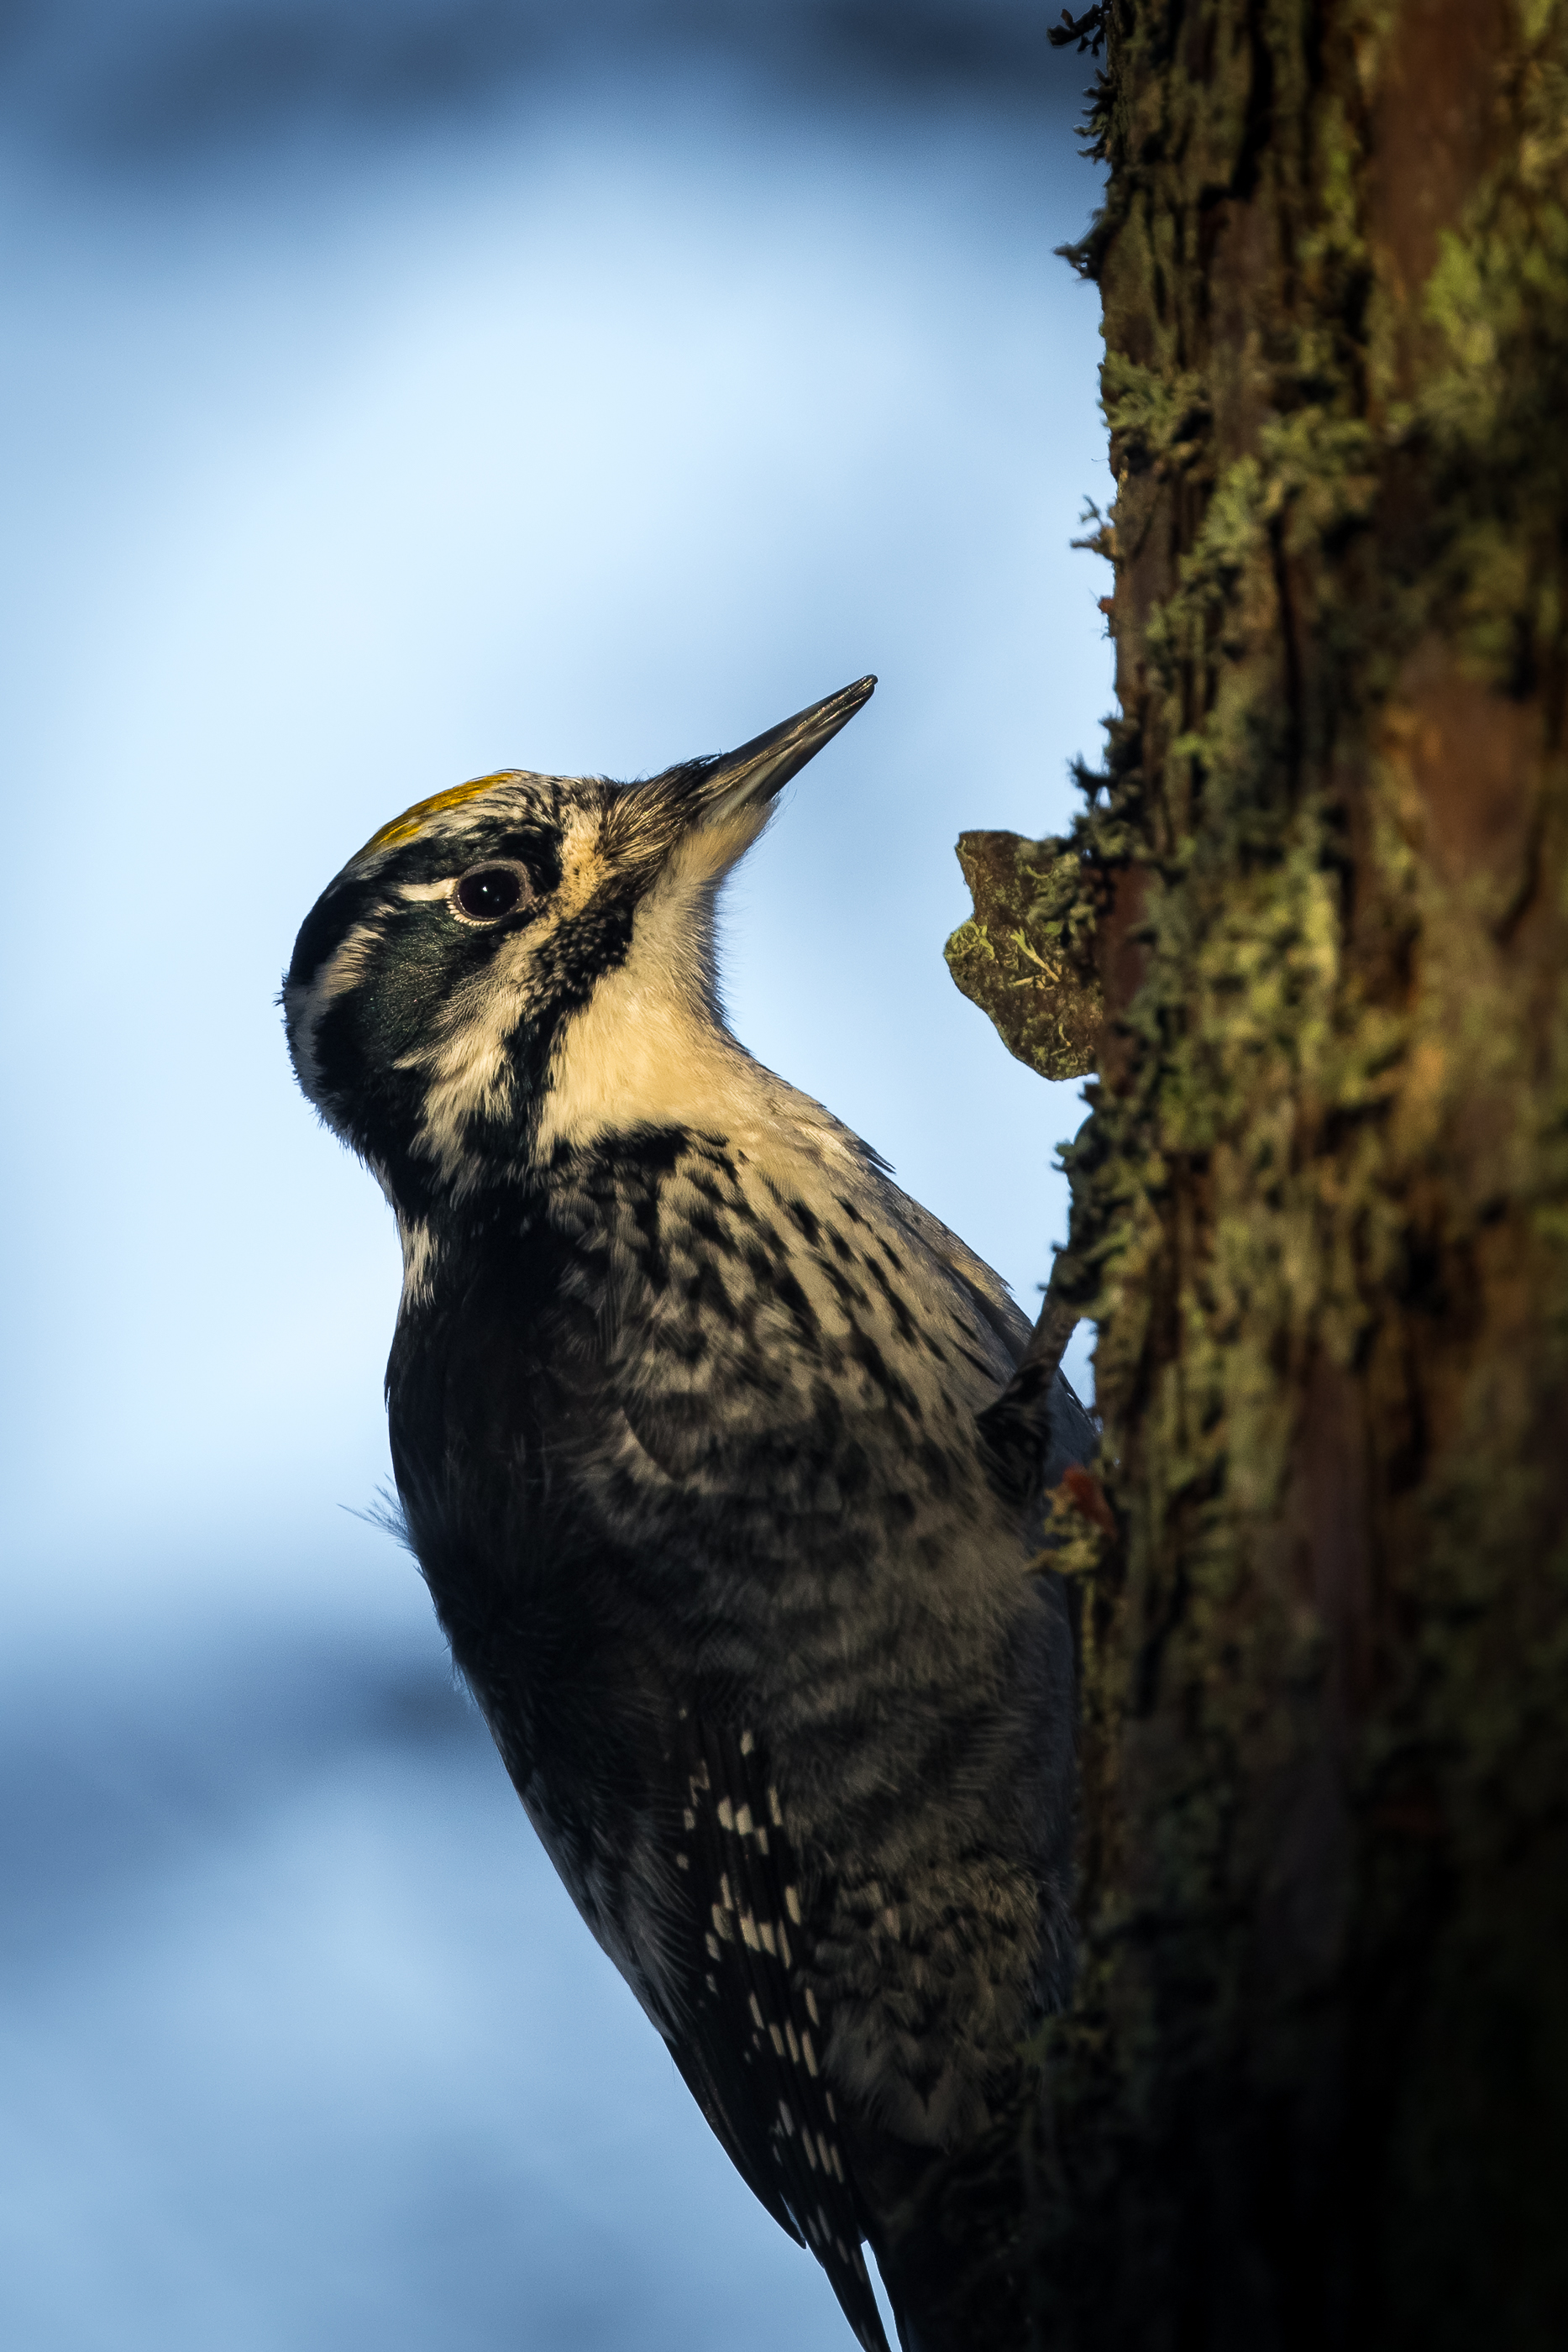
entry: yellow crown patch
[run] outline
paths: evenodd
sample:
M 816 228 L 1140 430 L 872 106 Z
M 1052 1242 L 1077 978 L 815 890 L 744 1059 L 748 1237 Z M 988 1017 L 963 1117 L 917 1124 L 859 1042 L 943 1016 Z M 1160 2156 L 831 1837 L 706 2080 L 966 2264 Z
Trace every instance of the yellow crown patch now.
M 364 856 L 378 848 L 393 845 L 414 837 L 433 818 L 477 796 L 498 784 L 512 781 L 512 772 L 499 772 L 473 779 L 418 803 L 382 827 L 358 855 Z

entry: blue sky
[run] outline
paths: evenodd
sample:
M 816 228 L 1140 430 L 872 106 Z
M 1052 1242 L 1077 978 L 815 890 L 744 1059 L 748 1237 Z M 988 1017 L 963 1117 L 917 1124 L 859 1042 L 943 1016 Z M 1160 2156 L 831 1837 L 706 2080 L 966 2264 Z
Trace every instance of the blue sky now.
M 795 786 L 727 906 L 725 992 L 739 1035 L 866 1135 L 1032 1306 L 1066 1211 L 1051 1155 L 1082 1109 L 1015 1065 L 946 978 L 940 944 L 967 908 L 951 842 L 964 825 L 1060 826 L 1111 694 L 1098 564 L 1068 550 L 1085 496 L 1105 498 L 1095 300 L 1051 252 L 1082 226 L 1095 187 L 1071 136 L 1073 65 L 1021 75 L 1018 9 L 977 10 L 942 67 L 940 11 L 919 12 L 924 49 L 875 47 L 875 12 L 710 10 L 704 37 L 678 39 L 656 5 L 591 11 L 558 56 L 526 9 L 448 12 L 469 47 L 437 54 L 413 1 L 379 22 L 384 71 L 359 14 L 149 5 L 59 10 L 9 79 L 24 129 L 5 163 L 6 527 L 1 553 L 13 890 L 4 935 L 9 1273 L 1 1678 L 20 1924 L 0 1958 L 6 2068 L 0 2328 L 19 2347 L 732 2344 L 736 2298 L 758 2299 L 754 2343 L 841 2341 L 831 2297 L 727 2174 L 667 2063 L 569 1912 L 445 1672 L 418 1579 L 389 1540 L 351 1516 L 387 1475 L 380 1381 L 396 1297 L 395 1244 L 381 1198 L 294 1093 L 273 998 L 298 921 L 342 858 L 400 806 L 497 764 L 634 773 L 736 742 L 869 668 L 882 679 L 871 706 Z

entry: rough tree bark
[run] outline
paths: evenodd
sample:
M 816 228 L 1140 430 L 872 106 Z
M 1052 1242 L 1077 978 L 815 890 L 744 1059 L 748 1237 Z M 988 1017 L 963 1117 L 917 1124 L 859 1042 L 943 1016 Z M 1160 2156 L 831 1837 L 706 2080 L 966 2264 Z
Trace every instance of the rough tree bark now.
M 1105 207 L 1075 259 L 1101 287 L 1115 505 L 1098 542 L 1113 562 L 1119 717 L 1068 843 L 965 837 L 977 913 L 949 946 L 956 976 L 1053 1076 L 1103 1012 L 1087 1123 L 1067 1154 L 1073 1214 L 1056 1287 L 1096 1322 L 1101 1483 L 1055 1498 L 1053 1565 L 1082 1597 L 1082 1959 L 1074 2008 L 1043 2037 L 1040 2104 L 932 2218 L 977 2247 L 971 2340 L 1069 2347 L 1546 2347 L 1568 2338 L 1568 0 L 1111 0 L 1077 28 L 1104 42 L 1091 131 L 1109 170 Z

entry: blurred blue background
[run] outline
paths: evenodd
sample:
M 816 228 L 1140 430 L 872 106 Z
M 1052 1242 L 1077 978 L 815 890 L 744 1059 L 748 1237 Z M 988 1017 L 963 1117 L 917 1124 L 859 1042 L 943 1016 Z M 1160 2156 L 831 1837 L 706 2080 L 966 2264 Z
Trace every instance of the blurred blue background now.
M 1085 496 L 1105 497 L 1094 299 L 1051 252 L 1082 229 L 1097 191 L 1071 134 L 1084 65 L 1045 49 L 1046 7 L 998 0 L 24 0 L 0 16 L 6 761 L 5 1540 L 0 1722 L 0 2341 L 14 2352 L 480 2352 L 480 2347 L 833 2347 L 848 2341 L 824 2284 L 733 2177 L 644 2021 L 570 1911 L 451 1673 L 413 1566 L 360 1517 L 387 1471 L 380 1381 L 397 1292 L 396 1244 L 379 1195 L 294 1093 L 273 998 L 299 918 L 346 856 L 404 803 L 499 764 L 631 773 L 736 742 L 870 668 L 873 703 L 800 782 L 728 901 L 727 994 L 738 1034 L 886 1152 L 904 1182 L 1004 1271 L 1031 1311 L 1066 1212 L 1051 1154 L 1082 1112 L 1013 1063 L 946 977 L 941 941 L 967 908 L 951 844 L 964 825 L 1057 826 L 1111 692 L 1095 563 L 1068 550 Z

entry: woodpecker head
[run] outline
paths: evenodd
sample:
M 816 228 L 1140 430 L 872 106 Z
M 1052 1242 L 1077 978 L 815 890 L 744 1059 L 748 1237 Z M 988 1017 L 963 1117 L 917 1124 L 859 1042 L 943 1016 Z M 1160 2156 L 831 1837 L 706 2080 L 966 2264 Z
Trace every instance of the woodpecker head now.
M 282 992 L 288 1044 L 300 1086 L 326 1119 L 369 1162 L 405 1216 L 548 1160 L 557 1148 L 613 1128 L 690 1122 L 737 1056 L 716 1009 L 712 915 L 718 885 L 766 824 L 779 789 L 859 710 L 876 683 L 868 676 L 728 754 L 689 761 L 636 783 L 507 771 L 476 779 L 416 805 L 379 831 L 323 893 L 300 929 Z

